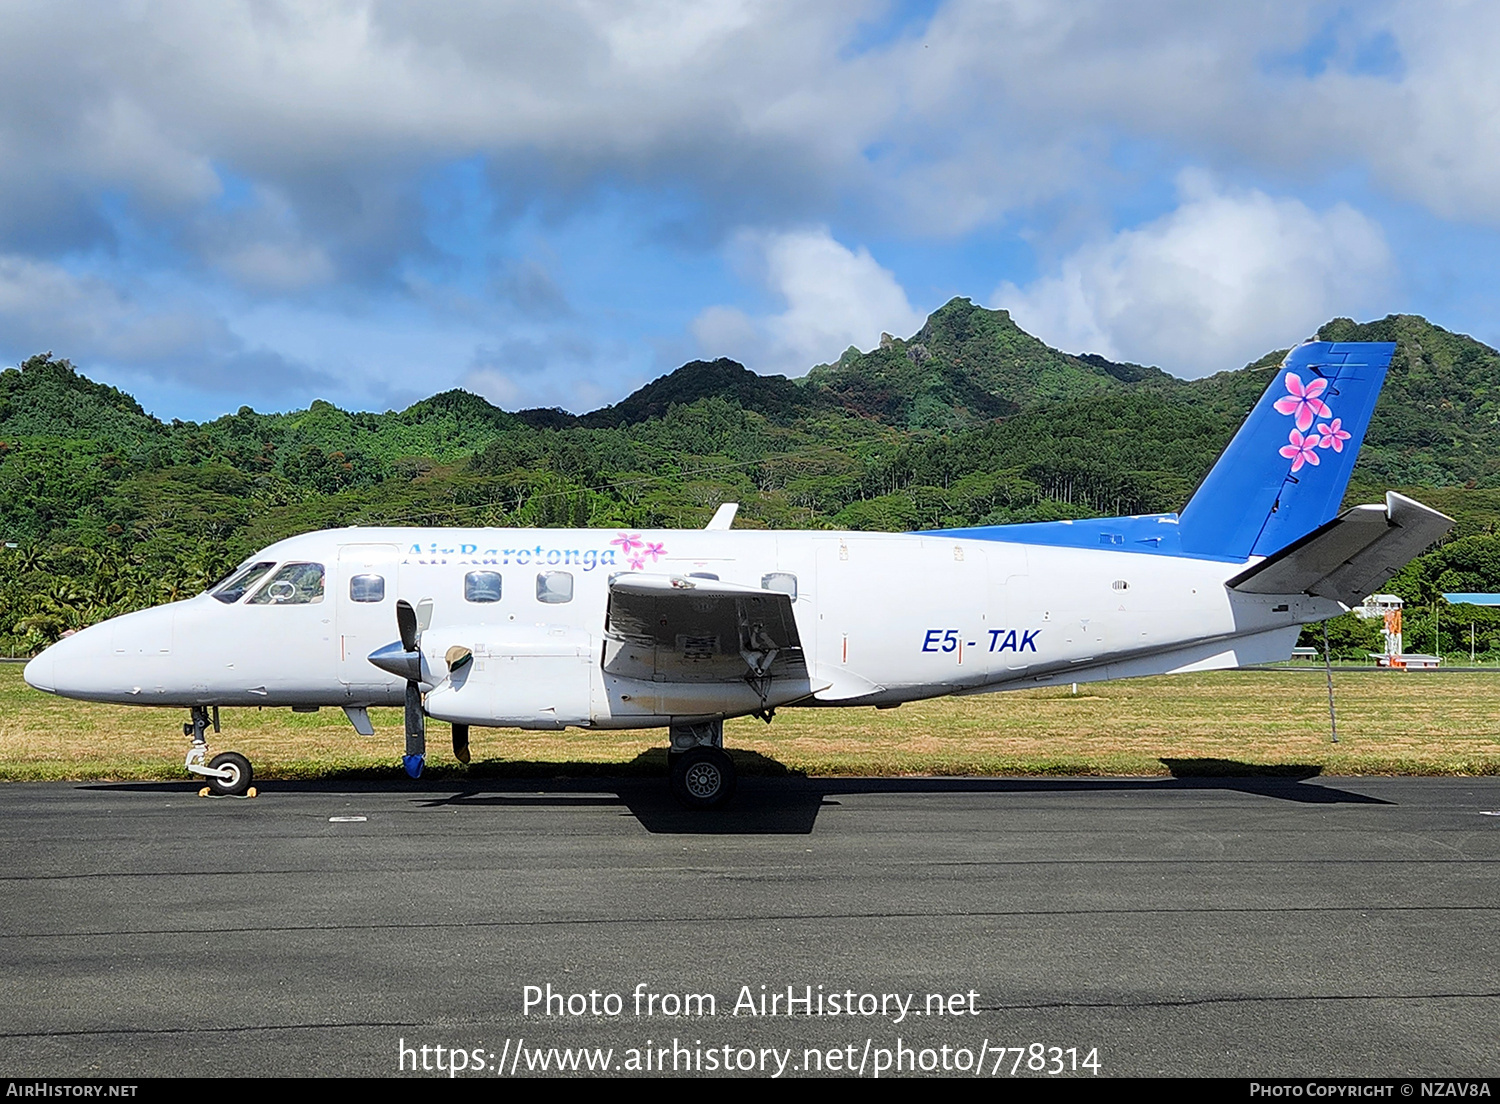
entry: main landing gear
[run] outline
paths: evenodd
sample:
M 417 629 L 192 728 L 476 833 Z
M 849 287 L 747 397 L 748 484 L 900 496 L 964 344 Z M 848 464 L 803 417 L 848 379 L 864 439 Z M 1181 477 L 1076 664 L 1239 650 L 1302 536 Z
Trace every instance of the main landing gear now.
M 222 752 L 209 759 L 206 735 L 209 726 L 217 734 L 220 730 L 217 706 L 213 707 L 211 718 L 207 707 L 194 705 L 191 709 L 191 720 L 183 726 L 184 735 L 190 737 L 192 742 L 184 764 L 188 771 L 202 777 L 207 784 L 208 791 L 219 796 L 244 796 L 252 790 L 253 769 L 249 760 L 237 752 Z
M 723 749 L 723 721 L 716 721 L 671 725 L 668 758 L 671 788 L 680 803 L 691 809 L 708 809 L 721 806 L 733 796 L 736 784 L 736 772 L 733 762 Z

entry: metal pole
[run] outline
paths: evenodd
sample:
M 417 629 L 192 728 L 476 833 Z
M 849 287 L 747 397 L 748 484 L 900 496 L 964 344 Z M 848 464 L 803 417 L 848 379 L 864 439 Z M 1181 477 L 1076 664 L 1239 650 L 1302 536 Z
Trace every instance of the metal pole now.
M 1326 619 L 1322 624 L 1326 677 L 1329 703 L 1331 738 L 1331 742 L 1335 743 L 1339 742 L 1336 725 L 1336 718 L 1330 654 Z

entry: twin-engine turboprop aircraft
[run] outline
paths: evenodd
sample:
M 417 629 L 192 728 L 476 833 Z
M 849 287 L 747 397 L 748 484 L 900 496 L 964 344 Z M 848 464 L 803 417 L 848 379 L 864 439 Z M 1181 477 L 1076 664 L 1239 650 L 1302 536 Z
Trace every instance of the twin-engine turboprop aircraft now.
M 1310 342 L 1297 347 L 1182 513 L 909 533 L 729 531 L 736 507 L 726 503 L 704 531 L 351 528 L 306 534 L 271 545 L 203 595 L 92 626 L 46 650 L 25 668 L 33 687 L 84 700 L 190 708 L 188 769 L 221 794 L 245 792 L 252 765 L 233 751 L 209 757 L 206 730 L 218 731 L 218 706 L 342 707 L 358 733 L 372 735 L 368 707 L 405 704 L 406 771 L 421 774 L 427 718 L 451 723 L 455 755 L 468 762 L 470 727 L 669 729 L 672 787 L 685 804 L 707 807 L 729 798 L 734 767 L 723 749 L 723 719 L 795 706 L 888 706 L 938 696 L 1237 666 L 1287 658 L 1303 624 L 1337 614 L 1373 591 L 1450 527 L 1452 520 L 1400 494 L 1336 515 L 1394 349 L 1393 344 Z

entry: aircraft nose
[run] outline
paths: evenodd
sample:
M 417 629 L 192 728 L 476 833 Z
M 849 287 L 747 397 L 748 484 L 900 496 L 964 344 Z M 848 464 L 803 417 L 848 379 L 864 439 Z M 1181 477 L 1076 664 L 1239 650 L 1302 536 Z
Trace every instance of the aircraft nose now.
M 171 659 L 173 611 L 163 607 L 122 616 L 84 629 L 55 643 L 27 664 L 22 677 L 34 688 L 69 698 L 108 701 L 134 701 L 145 685 L 159 683 Z
M 96 625 L 59 640 L 29 662 L 22 673 L 25 681 L 36 689 L 69 697 L 77 673 L 91 668 L 104 651 L 108 630 Z
M 55 693 L 55 680 L 56 658 L 53 654 L 53 648 L 49 647 L 29 662 L 23 670 L 23 677 L 27 684 L 38 690 Z

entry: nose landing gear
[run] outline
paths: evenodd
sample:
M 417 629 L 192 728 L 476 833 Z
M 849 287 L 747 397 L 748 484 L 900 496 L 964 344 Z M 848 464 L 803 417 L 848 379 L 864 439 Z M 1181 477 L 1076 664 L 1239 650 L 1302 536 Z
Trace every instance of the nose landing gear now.
M 219 796 L 253 796 L 253 768 L 248 759 L 237 752 L 222 752 L 208 759 L 207 730 L 211 725 L 215 733 L 220 732 L 218 706 L 213 707 L 211 720 L 208 707 L 194 705 L 191 709 L 191 720 L 183 726 L 184 735 L 192 740 L 184 765 L 189 772 L 203 777 L 207 784 L 207 791 Z

